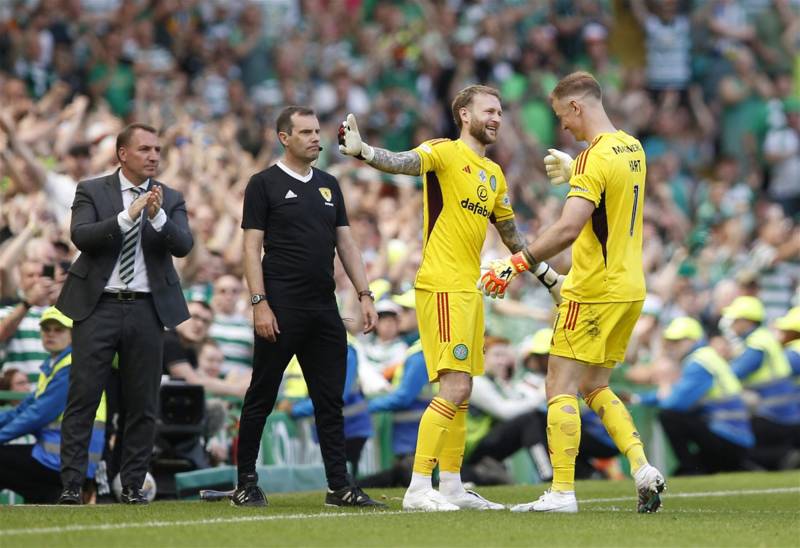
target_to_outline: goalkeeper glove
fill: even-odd
[[[546,262],[540,262],[533,273],[548,290],[556,305],[560,305],[562,300],[560,292],[566,276],[562,275],[557,272]]]
[[[544,158],[544,162],[547,175],[552,185],[558,185],[569,182],[571,175],[571,167],[574,159],[566,153],[555,149],[548,149],[549,154]]]
[[[478,285],[478,289],[482,290],[484,294],[493,298],[504,298],[507,287],[511,280],[520,273],[531,269],[531,264],[526,260],[524,251],[520,251],[504,259],[492,261],[489,265],[488,270],[481,278]]]
[[[340,126],[338,132],[339,152],[368,162],[372,160],[374,156],[374,149],[370,146],[363,142],[359,132],[355,116],[351,112]]]

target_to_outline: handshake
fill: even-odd
[[[529,254],[523,251],[501,260],[495,260],[490,263],[478,284],[478,288],[483,291],[485,295],[495,298],[504,298],[509,282],[520,273],[531,269],[535,266],[533,273],[548,290],[557,306],[561,303],[560,291],[564,281],[565,277],[554,270],[545,262],[534,262]],[[554,149],[548,149],[548,154],[544,159],[545,169],[548,177],[553,185],[559,185],[570,181],[573,158],[567,153]]]
[[[560,293],[565,277],[557,272],[546,262],[530,263],[526,257],[526,253],[521,251],[506,258],[492,261],[478,283],[478,287],[484,294],[493,298],[504,298],[508,286],[511,280],[520,273],[530,270],[548,290],[556,305],[560,304],[562,299]]]

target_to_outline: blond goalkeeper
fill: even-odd
[[[551,257],[572,245],[572,267],[561,289],[562,298],[551,344],[546,387],[548,402],[547,424],[548,442],[554,474],[552,487],[535,502],[516,506],[511,511],[578,512],[574,488],[575,460],[580,442],[580,413],[576,395],[579,391],[587,403],[598,415],[619,449],[629,459],[637,490],[639,512],[654,512],[661,506],[660,494],[666,485],[662,474],[648,463],[640,437],[625,406],[608,386],[613,366],[622,360],[634,326],[640,314],[645,294],[645,282],[642,261],[642,215],[646,173],[645,156],[639,141],[613,126],[603,107],[601,89],[596,80],[587,72],[575,72],[561,80],[551,94],[551,104],[564,129],[572,133],[576,140],[591,143],[574,161],[562,152],[553,150],[545,160],[548,173],[554,183],[569,182],[570,188],[560,219],[520,252],[504,260],[495,261],[481,280],[485,293],[501,297],[511,279],[541,260]]]
[[[493,223],[506,246],[513,252],[523,250],[525,242],[515,225],[505,177],[500,167],[485,156],[486,147],[496,141],[503,117],[499,93],[491,87],[474,85],[459,91],[452,104],[452,114],[460,132],[459,140],[437,139],[424,142],[413,150],[398,153],[367,145],[361,140],[354,115],[349,115],[339,130],[340,152],[365,160],[370,165],[385,172],[424,176],[423,256],[415,282],[415,293],[421,340],[430,382],[440,382],[440,390],[422,415],[411,482],[403,500],[403,509],[446,512],[461,509],[491,510],[505,508],[463,488],[460,476],[466,433],[466,414],[472,387],[472,377],[483,373],[483,346],[484,330],[483,299],[475,287],[480,275],[480,255],[489,222]],[[543,263],[534,269],[541,281],[557,296],[562,277]],[[440,489],[434,490],[431,483],[432,472],[438,463],[440,471]]]

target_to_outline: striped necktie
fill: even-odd
[[[119,275],[122,282],[127,286],[133,281],[134,275],[134,267],[136,251],[139,239],[142,215],[141,213],[134,221],[133,226],[125,232],[123,239],[123,244],[120,259]],[[134,201],[142,194],[143,190],[135,187],[129,189],[134,195]]]

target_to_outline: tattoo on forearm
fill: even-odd
[[[368,164],[384,172],[396,174],[403,174],[415,176],[420,175],[421,162],[419,154],[413,151],[397,152],[393,152],[382,148],[374,147],[374,156]]]
[[[512,219],[495,223],[495,227],[499,234],[503,242],[512,253],[515,253],[525,248],[526,244],[524,236],[518,231],[515,223]]]

